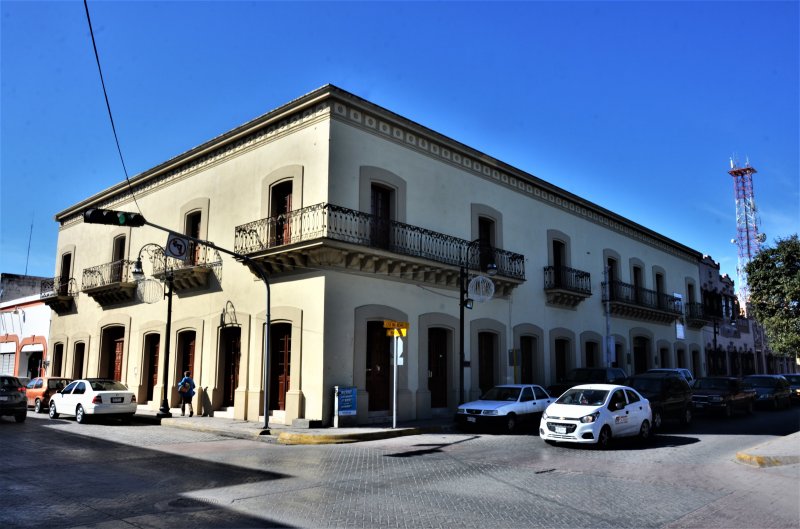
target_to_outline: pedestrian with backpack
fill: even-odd
[[[185,416],[185,408],[188,404],[189,412],[189,417],[193,417],[193,410],[192,399],[195,394],[195,383],[190,375],[190,371],[184,371],[184,376],[178,384],[178,389],[181,399],[181,416]]]

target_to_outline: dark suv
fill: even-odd
[[[757,393],[751,389],[743,387],[739,379],[732,377],[706,377],[695,380],[692,388],[693,394],[693,405],[696,411],[701,412],[705,411],[721,413],[727,417],[731,417],[736,410],[741,410],[749,414],[752,413]]]
[[[620,368],[577,368],[570,371],[566,378],[553,385],[548,387],[547,391],[552,397],[557,398],[567,390],[578,385],[595,383],[616,384],[623,384],[627,377],[626,372]]]
[[[652,411],[652,425],[654,430],[661,429],[664,419],[675,419],[685,426],[690,424],[692,420],[692,391],[686,380],[679,373],[659,372],[657,373],[642,373],[628,378],[625,384],[635,389],[649,400]]]
[[[26,388],[20,382],[17,377],[6,375],[0,375],[0,416],[11,415],[15,417],[16,422],[22,422],[26,420],[27,414],[27,401],[25,392]]]
[[[742,379],[742,386],[754,389],[757,393],[756,402],[757,405],[768,406],[776,410],[782,407],[788,407],[791,402],[791,392],[789,382],[782,375],[774,375],[761,374],[747,376]]]

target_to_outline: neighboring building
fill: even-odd
[[[41,281],[46,278],[3,273],[0,277],[0,374],[10,374],[21,377],[33,378],[45,372],[45,368],[49,363],[47,340],[50,330],[51,310],[40,299]]]
[[[773,355],[769,348],[763,328],[755,319],[746,317],[739,304],[733,279],[726,274],[720,276],[720,265],[709,256],[704,256],[700,266],[701,294],[702,302],[697,313],[705,316],[697,320],[702,322],[708,375],[719,375],[742,376],[755,373],[780,373],[795,372],[790,358]],[[687,307],[687,314],[692,312],[693,307]]]
[[[139,401],[158,408],[163,381],[167,303],[153,280],[137,284],[130,271],[141,254],[146,274],[162,279],[172,273],[174,289],[167,384],[172,404],[178,403],[175,385],[182,370],[191,369],[201,390],[197,398],[204,412],[262,421],[267,289],[252,270],[261,267],[269,274],[271,364],[268,389],[272,420],[288,424],[298,419],[332,422],[335,386],[356,386],[358,423],[384,421],[393,413],[392,338],[387,337],[384,320],[410,322],[402,364],[398,366],[397,407],[399,420],[451,415],[461,398],[472,399],[496,383],[515,382],[554,383],[574,367],[614,364],[636,373],[652,367],[690,367],[698,377],[705,373],[703,324],[678,325],[684,303],[699,303],[702,254],[571,193],[329,84],[139,175],[99,193],[55,215],[60,227],[53,289],[46,300],[55,310],[50,344],[64,355],[59,376],[114,376],[133,388]],[[150,244],[166,245],[167,235],[154,227],[129,228],[85,224],[81,213],[89,207],[136,211],[137,205],[149,222],[234,250],[248,259],[235,259],[201,244],[192,244],[185,263],[166,258]],[[463,265],[470,278],[473,307],[464,311],[464,364],[461,360],[460,273]],[[614,343],[608,359],[603,356],[607,306]],[[497,271],[490,283],[484,278],[492,263]],[[495,296],[480,303],[476,294],[492,292]]]

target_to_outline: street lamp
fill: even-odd
[[[142,280],[144,277],[141,258],[142,252],[146,250],[151,256],[151,262],[159,252],[164,258],[164,268],[166,276],[167,287],[167,291],[164,296],[168,299],[167,308],[166,333],[164,355],[164,363],[162,397],[162,403],[157,416],[160,418],[167,418],[172,417],[167,396],[169,365],[169,358],[171,331],[173,282],[174,277],[172,269],[167,266],[167,256],[164,248],[157,244],[153,243],[148,243],[140,249],[137,259],[132,270],[133,277],[138,281]]]
[[[482,248],[493,250],[488,243],[482,242],[482,238],[478,238],[469,243],[466,247],[460,263],[459,278],[459,288],[460,292],[459,301],[460,346],[459,357],[460,366],[459,373],[459,404],[465,402],[464,391],[465,349],[464,347],[465,335],[465,317],[464,308],[472,309],[473,305],[473,300],[467,297],[468,292],[466,282],[468,271],[470,252],[477,243]],[[492,250],[490,259],[486,262],[485,271],[489,276],[495,276],[498,270],[494,258],[494,253]]]

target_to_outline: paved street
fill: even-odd
[[[1,527],[144,527],[151,528],[208,527],[516,527],[797,528],[800,524],[800,465],[758,468],[735,462],[736,452],[800,429],[800,407],[777,412],[763,411],[729,420],[711,418],[698,421],[686,431],[671,426],[648,445],[626,440],[607,452],[563,446],[548,447],[533,433],[512,436],[477,433],[430,434],[343,445],[286,446],[155,425],[78,424],[72,419],[49,420],[45,415],[31,415],[23,425],[4,418],[0,423],[3,457]]]

